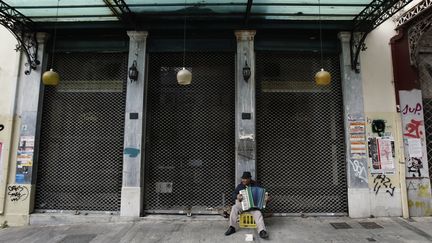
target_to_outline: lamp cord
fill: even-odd
[[[186,42],[186,0],[185,0],[184,7],[184,20],[183,37],[183,43],[184,41],[183,46],[183,68],[185,68],[185,58]]]
[[[322,31],[321,14],[321,7],[320,0],[318,0],[319,8],[319,22],[320,38],[320,58],[321,68],[323,68],[323,46],[322,42],[323,44],[322,37]]]
[[[56,40],[57,30],[58,13],[59,11],[59,4],[60,0],[57,1],[56,17],[54,25],[54,31],[53,44],[52,51],[51,66],[51,70],[53,67],[54,63],[54,59],[55,53],[54,55],[55,49]]]

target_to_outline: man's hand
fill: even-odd
[[[266,191],[265,196],[265,201],[266,203],[270,201],[271,198],[270,197]]]
[[[242,196],[243,195],[239,193],[238,195],[237,193],[237,199],[240,203],[241,202],[243,198]]]

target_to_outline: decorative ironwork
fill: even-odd
[[[411,65],[417,66],[416,58],[418,53],[418,45],[420,40],[424,33],[431,29],[432,25],[432,14],[430,14],[430,15],[414,24],[408,31],[409,53],[410,51],[410,61]]]
[[[353,27],[351,38],[351,66],[354,71],[359,72],[359,59],[360,51],[365,50],[364,42],[368,34],[382,23],[388,19],[412,1],[413,0],[374,0],[363,10],[355,17]],[[361,32],[360,36],[362,37],[358,38],[356,32]]]
[[[103,0],[104,2],[117,17],[118,19],[123,21],[125,23],[131,25],[129,26],[135,27],[136,25],[135,17],[134,15],[127,4],[126,4],[124,0]]]
[[[0,0],[0,24],[9,30],[14,36],[18,42],[16,47],[16,51],[20,51],[26,53],[27,61],[26,65],[28,68],[25,72],[26,76],[30,74],[32,70],[35,70],[40,63],[37,56],[38,44],[36,38],[36,33],[34,30],[34,23],[28,18],[14,8]]]
[[[410,21],[427,10],[432,6],[432,0],[423,0],[418,4],[402,15],[398,20],[398,27],[403,25]]]
[[[365,39],[366,39],[368,33],[366,32],[353,32],[351,33],[350,46],[351,62],[352,68],[358,72],[360,67],[359,61],[358,60],[360,53],[360,51],[365,51],[367,48],[365,43]]]

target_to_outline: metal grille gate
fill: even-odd
[[[35,208],[47,210],[80,210],[103,211],[119,211],[121,195],[125,99],[125,87],[127,67],[127,53],[73,53],[71,54],[57,54],[54,67],[61,74],[61,84],[56,88],[46,87],[44,97],[41,128],[40,151],[37,175]]]
[[[155,212],[178,213],[184,210],[196,213],[209,214],[216,213],[218,207],[224,206],[227,193],[230,193],[234,184],[235,162],[235,142],[234,138],[235,124],[235,58],[234,53],[187,53],[187,62],[188,68],[193,74],[192,84],[188,86],[177,85],[176,74],[182,63],[182,55],[173,53],[151,53],[149,60],[149,76],[148,80],[146,142],[145,208],[147,212]]]
[[[428,161],[429,169],[429,175],[431,183],[432,185],[432,99],[423,99],[424,113],[425,130],[426,134],[427,152]]]
[[[258,52],[256,61],[257,93],[257,167],[258,180],[270,191],[273,199],[270,208],[274,213],[347,213],[347,191],[344,150],[344,136],[342,96],[339,63],[337,55],[324,57],[324,67],[330,71],[333,79],[330,87],[319,87],[313,84],[314,75],[320,68],[320,58],[318,54],[298,54],[284,53]]]

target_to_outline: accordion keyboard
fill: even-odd
[[[249,201],[250,203],[249,198],[249,196],[247,192],[247,190],[241,190],[240,193],[242,195],[242,199],[241,204],[243,212],[244,210],[248,210],[251,207]]]

